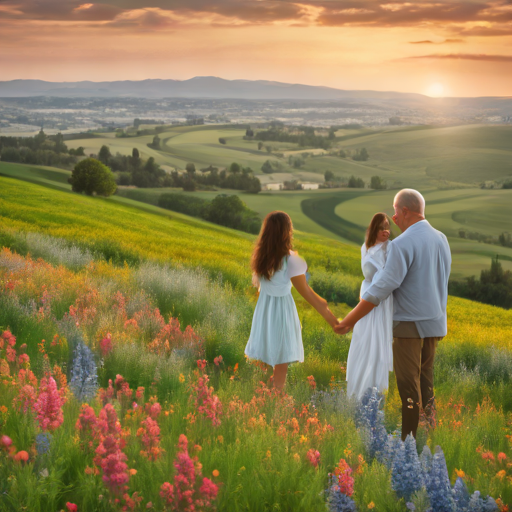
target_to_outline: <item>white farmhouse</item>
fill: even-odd
[[[283,188],[283,183],[268,183],[262,186],[262,190],[282,190]]]
[[[301,187],[303,190],[315,190],[319,189],[319,184],[317,183],[303,183],[302,182]]]

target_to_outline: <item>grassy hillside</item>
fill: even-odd
[[[119,251],[129,259],[151,258],[161,262],[170,261],[192,267],[200,265],[212,272],[222,272],[223,276],[237,286],[250,283],[249,260],[254,237],[243,233],[123,198],[94,198],[53,190],[18,180],[0,177],[1,186],[0,195],[0,212],[3,227],[26,231],[37,231],[86,244],[109,245],[113,252]],[[311,266],[324,267],[328,264],[342,271],[356,272],[359,266],[359,249],[328,239],[323,239],[307,233],[297,232],[296,245]]]
[[[145,211],[167,216],[171,214],[157,207],[159,195],[166,192],[176,192],[211,199],[220,193],[239,194],[248,206],[259,213],[262,218],[272,210],[280,209],[289,213],[297,230],[301,232],[298,238],[299,242],[305,237],[313,240],[318,237],[327,238],[351,245],[361,245],[366,227],[375,211],[384,211],[392,215],[392,202],[395,191],[373,191],[365,189],[302,191],[261,193],[256,195],[227,190],[207,192],[201,191],[186,193],[179,189],[143,189],[121,188],[116,196],[110,197],[108,201],[129,205]],[[490,266],[490,259],[498,253],[505,268],[512,269],[512,249],[460,238],[459,230],[495,236],[510,230],[509,218],[512,214],[512,190],[484,190],[477,188],[442,190],[420,188],[427,200],[427,215],[430,222],[448,236],[453,254],[452,276],[456,278],[478,274],[481,270]],[[67,182],[70,172],[58,169],[0,162],[0,174],[18,178],[61,190],[71,191]],[[173,212],[172,218],[191,219]]]
[[[307,304],[297,298],[306,361],[290,366],[286,394],[276,394],[262,382],[268,379],[259,365],[249,363],[243,356],[257,294],[250,286],[248,264],[253,237],[125,199],[86,197],[40,184],[0,176],[0,245],[11,247],[0,249],[0,370],[0,435],[7,435],[16,448],[0,451],[0,510],[61,510],[71,501],[82,510],[118,511],[142,495],[142,509],[162,510],[177,467],[174,463],[186,436],[190,455],[198,457],[196,497],[205,476],[218,485],[217,508],[226,512],[288,510],[324,511],[328,475],[342,458],[353,468],[354,499],[359,510],[407,511],[406,502],[395,494],[391,472],[372,447],[378,442],[364,428],[354,402],[345,396],[345,370],[350,336],[336,336]],[[477,490],[512,505],[509,461],[512,457],[511,432],[512,312],[451,297],[448,304],[449,334],[437,348],[435,375],[438,426],[434,431],[420,425],[417,448],[442,446],[450,485],[463,470],[470,492]],[[297,243],[308,263],[314,280],[338,289],[360,285],[359,248],[298,232]],[[129,488],[121,496],[105,477],[102,425],[108,413],[119,452],[126,455],[126,466],[116,466]],[[54,418],[53,431],[45,431],[43,420],[30,411],[31,392],[44,399],[44,376],[51,370],[65,403],[53,396],[53,404],[64,416]],[[391,373],[379,448],[400,425],[399,396]],[[88,396],[76,385],[85,378],[93,390]],[[345,303],[330,306],[339,317],[349,310]],[[14,348],[23,358],[2,349],[16,337]],[[78,359],[76,349],[84,344],[90,351]]]

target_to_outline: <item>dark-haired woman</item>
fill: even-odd
[[[347,371],[346,375],[348,395],[361,398],[367,389],[375,387],[381,392],[388,388],[389,378],[389,373],[393,368],[392,346],[393,336],[393,294],[383,301],[366,316],[359,320],[354,327],[347,363]],[[366,234],[366,239],[361,249],[362,259],[361,263],[363,274],[365,278],[361,286],[361,296],[365,293],[375,276],[385,265],[387,253],[387,247],[390,234],[390,223],[385,213],[376,213],[372,220]]]
[[[316,294],[309,286],[306,279],[307,263],[292,250],[293,236],[293,228],[291,218],[284,212],[276,211],[266,215],[252,258],[253,282],[260,292],[254,314],[250,336],[245,351],[248,358],[259,360],[273,367],[273,383],[275,388],[281,390],[285,383],[288,364],[294,362],[303,362],[304,356],[300,323],[297,311],[291,292],[292,285],[325,319],[333,327],[339,322],[328,308],[327,302]]]

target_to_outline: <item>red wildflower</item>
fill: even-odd
[[[76,504],[68,502],[66,503],[66,507],[68,511],[69,512],[77,512],[78,508]]]
[[[311,375],[307,377],[307,378],[309,385],[312,390],[316,389],[316,383],[315,379],[313,375]]]
[[[23,450],[18,452],[17,452],[15,456],[14,455],[14,460],[18,461],[27,462],[29,458],[29,453]]]
[[[192,393],[190,398],[194,400],[194,405],[200,414],[209,418],[215,427],[219,426],[221,422],[219,417],[222,413],[222,405],[218,397],[213,394],[213,387],[209,387],[208,384],[209,380],[207,375],[205,374],[199,376],[196,383],[191,384]]]
[[[344,459],[340,459],[338,465],[335,469],[334,474],[338,477],[338,481],[339,491],[344,494],[348,496],[352,496],[354,489],[354,479],[355,478],[351,477],[352,469]]]
[[[113,347],[112,342],[111,334],[107,332],[107,335],[100,342],[100,350],[102,354],[103,357],[106,357],[111,352]]]

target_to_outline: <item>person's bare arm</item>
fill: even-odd
[[[358,305],[333,329],[339,334],[345,334],[351,330],[352,330],[356,323],[362,318],[372,311],[376,306],[372,303],[363,299],[361,299]]]
[[[291,278],[292,283],[302,297],[319,312],[322,317],[334,328],[338,324],[338,320],[330,310],[329,310],[327,301],[314,292],[309,286],[307,282],[304,274]]]

